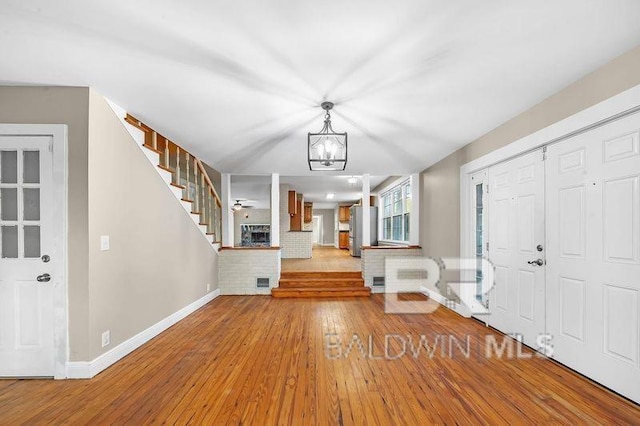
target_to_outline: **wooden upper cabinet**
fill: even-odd
[[[304,222],[307,223],[311,223],[313,219],[313,203],[309,202],[305,202],[304,205]]]
[[[290,231],[302,231],[303,209],[304,204],[302,194],[296,194],[296,201],[295,201],[297,213],[291,215],[290,220]]]
[[[297,198],[296,191],[288,191],[288,211],[289,215],[295,215],[297,212]]]
[[[350,218],[350,206],[340,206],[339,209],[339,221],[342,222],[349,222]]]

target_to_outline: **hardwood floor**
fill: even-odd
[[[367,298],[319,300],[295,299],[275,299],[269,296],[224,296],[218,298],[91,380],[0,380],[0,424],[186,424],[303,424],[307,425],[356,424],[564,424],[637,424],[640,419],[639,407],[553,362],[541,358],[504,360],[483,357],[481,345],[471,344],[468,359],[455,346],[442,352],[435,344],[437,336],[452,333],[461,342],[469,335],[475,343],[487,334],[501,340],[501,335],[472,320],[464,319],[443,308],[430,315],[384,315],[381,294]],[[373,355],[378,358],[384,354],[384,334],[397,334],[390,346],[395,356],[401,348],[400,339],[425,335],[436,350],[430,359],[425,349],[415,359],[411,352],[394,360],[369,357],[368,336],[373,336]],[[348,356],[333,360],[325,355],[339,355],[338,346],[327,346],[325,339],[327,332],[343,337],[342,354],[354,334],[365,341],[361,352],[355,344]]]
[[[314,246],[312,252],[312,259],[282,259],[281,263],[282,271],[361,271],[361,259],[350,255],[348,250],[343,250],[325,246]]]

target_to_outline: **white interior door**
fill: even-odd
[[[549,147],[547,166],[548,283],[547,292],[548,328],[552,336],[557,360],[640,403],[640,130],[640,116],[636,114]]]
[[[312,221],[313,242],[317,245],[321,245],[322,243],[321,238],[322,240],[322,216],[313,216]]]
[[[495,268],[495,285],[489,296],[489,308],[488,323],[495,328],[507,334],[520,335],[525,344],[535,347],[538,335],[545,332],[545,280],[544,253],[544,224],[544,178],[543,155],[541,150],[495,165],[489,169],[489,192],[490,204],[489,245],[488,256]],[[539,260],[540,264],[534,263]]]
[[[54,376],[53,282],[50,278],[59,260],[49,251],[53,246],[53,234],[52,189],[53,181],[52,168],[51,137],[17,137],[1,136],[0,141],[0,376]],[[46,262],[43,255],[51,255],[50,261]]]

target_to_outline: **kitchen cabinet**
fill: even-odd
[[[290,231],[302,231],[303,211],[303,207],[304,203],[302,194],[296,194],[296,199],[295,203],[296,209],[296,213],[290,216]]]
[[[289,215],[295,215],[297,212],[297,196],[296,191],[288,191],[288,211]]]
[[[339,222],[349,222],[350,218],[350,206],[339,206]]]
[[[311,223],[313,219],[313,203],[309,202],[305,202],[304,205],[304,223]]]
[[[339,248],[342,249],[349,249],[349,231],[340,231],[339,234]]]

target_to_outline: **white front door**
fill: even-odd
[[[544,223],[544,172],[542,151],[539,150],[489,168],[489,192],[490,204],[489,245],[488,256],[495,268],[495,285],[489,296],[489,308],[488,323],[493,327],[505,333],[520,336],[525,344],[535,347],[538,335],[545,332],[545,288],[544,243],[545,234]],[[534,263],[539,260],[540,264]]]
[[[547,291],[548,330],[553,336],[555,359],[640,403],[640,123],[640,115],[636,114],[549,147],[547,165],[548,286]]]
[[[17,376],[54,376],[53,282],[50,278],[62,260],[51,251],[54,245],[53,236],[52,187],[53,183],[51,143],[52,137],[24,136],[0,136],[0,377]]]

